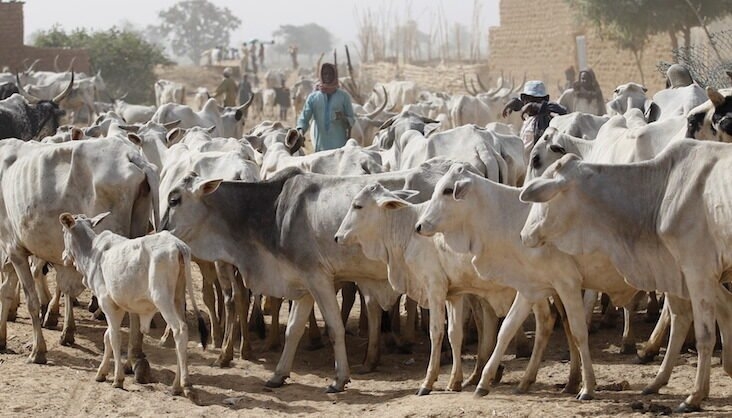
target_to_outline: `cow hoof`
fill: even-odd
[[[486,396],[491,392],[487,389],[484,389],[479,387],[478,386],[474,392],[474,398],[481,398]]]
[[[58,324],[58,315],[56,314],[52,314],[47,316],[43,323],[43,327],[47,329],[56,329]]]
[[[621,348],[620,353],[625,355],[629,355],[633,354],[637,352],[635,344],[631,343],[626,343],[628,344],[623,344]]]
[[[253,358],[253,356],[251,348],[248,349],[240,350],[240,359],[243,360],[252,360]]]
[[[60,338],[60,345],[70,347],[74,345],[75,341],[74,333],[72,332],[63,332]]]
[[[647,386],[641,391],[642,395],[651,395],[658,394],[659,390],[659,389],[652,386]]]
[[[561,393],[572,394],[578,394],[579,390],[579,384],[567,383],[563,389],[562,389]]]
[[[337,387],[335,384],[331,384],[329,385],[328,385],[325,391],[325,393],[340,393],[345,391],[345,387],[341,388]]]
[[[212,367],[224,368],[228,368],[232,366],[231,365],[232,359],[228,358],[218,358],[212,365]]]
[[[101,383],[105,382],[106,380],[106,376],[102,375],[98,375],[95,377],[95,381]]]
[[[100,321],[104,321],[106,320],[106,316],[104,314],[101,310],[96,310],[93,314],[93,319]]]
[[[46,353],[44,352],[40,352],[33,354],[29,357],[27,361],[28,363],[39,364],[46,364],[47,362]]]
[[[505,369],[503,365],[499,365],[499,366],[493,379],[492,380],[492,384],[495,385],[500,383],[502,379],[503,375]]]
[[[422,387],[417,391],[416,395],[419,396],[423,396],[428,395],[431,393],[431,389],[423,387]]]
[[[376,369],[376,365],[374,364],[362,364],[355,372],[356,374],[363,375],[373,373]]]
[[[269,388],[278,388],[282,387],[285,383],[286,377],[278,376],[275,375],[266,382],[265,381],[265,386]]]
[[[324,343],[323,343],[322,339],[317,339],[313,340],[310,340],[306,346],[305,345],[305,350],[310,351],[314,351],[319,350],[325,347]]]
[[[184,391],[182,387],[180,386],[176,386],[178,387],[172,387],[171,390],[171,395],[174,396],[179,396],[184,394]]]
[[[679,413],[690,413],[703,411],[699,405],[692,405],[685,402],[682,402],[674,411],[674,412]]]
[[[654,361],[655,357],[660,353],[657,352],[641,350],[637,350],[637,359],[639,364],[647,364]]]
[[[123,380],[119,380],[115,379],[115,380],[113,383],[113,388],[122,389],[124,389],[124,384]]]
[[[152,382],[151,371],[149,363],[145,358],[136,361],[134,368],[134,374],[135,382],[139,384],[147,384]]]
[[[460,381],[458,381],[454,383],[450,382],[448,383],[447,390],[453,392],[461,392],[462,390],[462,382]]]
[[[594,398],[594,396],[592,394],[588,393],[581,393],[576,396],[577,401],[578,400],[583,401],[593,400]]]
[[[534,382],[524,382],[522,381],[517,387],[514,391],[514,393],[519,394],[525,394],[529,392],[529,389]]]

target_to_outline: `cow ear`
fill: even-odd
[[[185,133],[184,129],[179,128],[175,128],[172,130],[166,135],[167,145],[169,147],[176,143],[177,143],[181,140]]]
[[[194,193],[198,196],[204,196],[212,193],[217,190],[221,183],[222,183],[223,179],[215,179],[211,180],[207,180],[200,182],[195,186]]]
[[[101,126],[97,125],[95,125],[89,127],[84,130],[85,135],[89,137],[98,138],[102,135],[102,131]]]
[[[465,197],[470,187],[471,181],[466,179],[462,179],[464,180],[459,180],[455,182],[453,189],[453,198],[456,200],[463,200]]]
[[[642,89],[645,94],[648,90],[645,86],[641,86]]]
[[[706,90],[708,97],[714,106],[715,108],[723,105],[725,100],[723,95],[718,91],[715,89],[711,87],[707,87]]]
[[[74,141],[82,140],[84,136],[84,133],[80,128],[74,127],[71,130],[71,140]]]
[[[522,202],[529,203],[540,203],[549,201],[558,193],[564,189],[564,182],[555,178],[550,179],[542,178],[537,178],[524,187],[524,188],[521,192],[519,197]]]
[[[61,224],[64,228],[69,229],[74,226],[76,222],[74,218],[70,213],[66,212],[64,212],[59,216],[59,220]]]
[[[90,220],[92,228],[96,227],[101,221],[111,214],[111,212],[105,212],[100,214],[99,214],[94,217]]]
[[[142,145],[142,139],[138,134],[134,133],[128,133],[128,140],[129,140],[138,147]]]
[[[408,200],[413,197],[418,195],[420,192],[416,190],[405,189],[403,190],[395,190],[391,192],[394,195],[399,198],[404,200]]]
[[[646,100],[644,107],[645,107],[644,116],[647,122],[649,123],[657,121],[660,115],[661,111],[660,107],[656,103],[649,99],[650,100]]]
[[[392,210],[401,208],[410,205],[405,201],[393,194],[390,193],[382,196],[379,196],[376,200],[376,202],[379,207]]]
[[[558,144],[551,144],[549,147],[550,151],[563,155],[564,155],[568,152],[560,145]]]

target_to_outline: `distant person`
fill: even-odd
[[[297,54],[298,56],[298,46],[296,45],[290,45],[288,51],[292,62],[292,66],[293,70],[297,70],[299,66],[298,61]]]
[[[218,99],[219,97],[223,96],[223,105],[227,107],[232,107],[237,105],[237,99],[238,87],[235,81],[231,77],[232,73],[232,69],[230,67],[226,67],[223,71],[223,79],[215,91],[214,98]]]
[[[264,70],[266,68],[264,60],[265,57],[264,44],[260,42],[258,54],[259,63],[260,67]]]
[[[250,82],[249,83],[249,78],[248,74],[244,74],[241,81],[239,85],[238,97],[239,101],[239,105],[243,105],[243,104],[247,103],[252,95],[252,86]],[[244,111],[244,116],[246,119],[247,113],[247,108]]]
[[[291,104],[290,95],[290,89],[287,88],[283,79],[280,87],[275,88],[275,102],[279,107],[279,119],[282,121],[286,121],[288,116],[288,112]]]
[[[521,116],[524,121],[520,132],[520,136],[524,144],[524,156],[527,163],[529,155],[535,144],[549,125],[550,121],[554,115],[562,115],[567,113],[567,109],[556,103],[549,101],[550,97],[547,93],[543,81],[533,80],[525,83],[523,91],[519,98],[515,98],[508,102],[504,108],[502,114],[505,119],[511,112],[518,111],[522,112]]]
[[[302,112],[297,121],[297,130],[302,136],[308,130],[311,119],[315,121],[312,135],[316,152],[339,148],[345,145],[350,136],[350,130],[355,121],[351,98],[347,93],[340,89],[336,67],[330,63],[323,63],[320,69],[320,79],[315,91],[307,97]]]
[[[579,72],[578,81],[574,82],[571,88],[565,90],[559,99],[558,103],[566,108],[568,112],[580,112],[603,116],[606,112],[606,106],[601,89],[594,73],[591,69],[584,69]]]
[[[256,41],[251,41],[250,46],[249,54],[251,61],[252,70],[255,75],[258,72],[257,61],[257,52]]]

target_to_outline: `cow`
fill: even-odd
[[[415,113],[408,110],[405,110],[383,122],[378,128],[379,134],[372,142],[376,143],[381,149],[386,150],[392,148],[396,140],[402,136],[407,130],[415,130],[421,133],[427,138],[433,133],[439,125],[438,121]]]
[[[63,259],[67,266],[73,265],[84,277],[84,283],[96,295],[107,320],[108,327],[104,337],[104,354],[95,378],[96,382],[105,382],[112,354],[115,362],[113,387],[122,389],[124,384],[124,369],[122,363],[120,326],[126,312],[140,315],[140,330],[148,334],[153,316],[159,311],[172,329],[176,344],[177,367],[171,390],[174,395],[191,395],[191,385],[189,380],[187,354],[188,332],[185,315],[185,298],[187,293],[197,317],[202,346],[206,348],[208,331],[196,303],[192,282],[190,249],[180,240],[167,232],[130,239],[107,230],[97,234],[94,228],[111,213],[107,212],[90,219],[84,215],[60,214],[59,221],[63,228],[64,252]]]
[[[650,99],[646,97],[647,88],[641,84],[630,82],[625,84],[620,85],[614,90],[613,99],[606,104],[607,114],[611,116],[624,114],[631,108],[640,109],[648,122],[652,122],[658,119],[660,112],[660,108]]]
[[[201,110],[207,101],[212,97],[209,92],[207,88],[203,87],[199,87],[196,91],[193,100],[195,109]]]
[[[411,205],[400,197],[409,198],[415,192],[401,190],[389,191],[376,182],[364,188],[355,197],[334,238],[341,245],[358,243],[368,258],[383,261],[389,266],[389,281],[398,292],[406,294],[422,306],[430,309],[430,329],[431,351],[427,375],[417,395],[429,394],[439,373],[440,351],[444,330],[446,303],[448,315],[448,332],[453,358],[452,371],[447,386],[448,390],[458,391],[462,389],[462,370],[461,357],[463,313],[463,297],[465,293],[476,294],[490,302],[490,306],[481,313],[484,330],[479,328],[479,349],[475,369],[464,385],[476,385],[491,349],[496,335],[498,317],[504,317],[516,295],[515,289],[478,278],[470,261],[471,256],[454,252],[446,246],[442,237],[426,238],[414,233],[414,225],[426,205]],[[525,392],[535,379],[539,364],[553,326],[553,318],[550,314],[548,303],[544,301],[534,306],[537,324],[535,349],[527,372],[519,385],[519,390]]]
[[[577,112],[573,112],[565,115],[558,115],[552,118],[549,124],[549,128],[555,128],[558,132],[572,136],[589,140],[595,139],[601,127],[610,119],[608,115],[600,116],[587,113]]]
[[[289,374],[297,345],[316,300],[323,315],[334,345],[336,364],[336,380],[328,388],[329,392],[343,392],[350,376],[344,341],[344,327],[340,315],[334,284],[344,281],[357,283],[365,298],[369,315],[369,343],[364,370],[373,370],[378,360],[378,333],[380,318],[379,305],[383,308],[391,308],[398,296],[388,284],[386,268],[382,263],[366,259],[356,246],[342,247],[333,242],[333,237],[355,194],[367,184],[377,181],[394,188],[400,188],[411,178],[420,183],[436,176],[420,168],[402,172],[353,177],[338,177],[303,173],[295,168],[290,168],[261,183],[223,182],[218,179],[205,179],[193,173],[182,179],[166,197],[162,228],[170,231],[189,245],[195,257],[205,260],[227,262],[239,270],[247,286],[253,293],[293,300],[283,352],[274,374],[267,382],[268,387],[282,386]],[[444,165],[433,168],[442,173]],[[327,218],[315,214],[328,213]]]
[[[331,150],[323,151],[303,156],[293,156],[291,150],[283,143],[274,143],[263,157],[261,172],[262,179],[268,179],[272,177],[278,172],[288,167],[297,167],[303,171],[307,172],[336,175],[357,175],[381,173],[383,170],[381,166],[381,157],[378,152],[365,149],[359,146],[354,139],[350,139],[343,147]]]
[[[148,106],[131,104],[121,99],[114,99],[114,111],[123,118],[125,122],[129,124],[146,123],[151,120],[156,110],[155,106]]]
[[[708,87],[707,90],[708,101],[691,110],[688,116],[688,128],[686,136],[691,138],[717,140],[723,142],[732,142],[732,89],[726,89],[718,90]]]
[[[682,313],[684,307],[691,305],[698,357],[696,380],[691,393],[679,407],[679,411],[696,411],[700,409],[702,400],[709,395],[709,378],[711,356],[715,341],[715,320],[720,327],[723,340],[723,365],[726,372],[732,375],[732,325],[730,311],[732,296],[721,288],[720,282],[730,280],[726,274],[731,268],[729,251],[732,234],[730,230],[732,209],[728,197],[731,193],[726,174],[732,158],[732,153],[726,144],[681,140],[674,143],[652,160],[635,164],[601,165],[583,162],[571,153],[554,163],[541,177],[528,184],[521,194],[522,201],[534,203],[521,233],[521,240],[529,247],[539,247],[548,242],[568,254],[604,253],[629,284],[641,290],[668,292],[671,313]],[[674,314],[667,356],[657,377],[644,392],[653,393],[667,383],[690,321],[679,321]]]
[[[682,87],[668,88],[657,92],[653,97],[653,102],[658,106],[659,110],[658,121],[673,117],[681,116],[686,117],[693,109],[707,101],[707,95],[705,90],[697,84],[692,84]]]
[[[281,121],[271,122],[273,121],[263,121],[249,131],[244,137],[259,153],[266,154],[269,148],[275,143],[282,143],[289,149],[292,155],[305,155],[303,147],[304,145],[304,138],[294,129],[284,126]]]
[[[63,265],[63,238],[57,223],[59,214],[65,211],[96,213],[112,209],[116,212],[105,220],[105,228],[126,236],[135,237],[145,235],[152,217],[154,225],[158,225],[158,177],[154,169],[127,139],[114,136],[102,141],[75,141],[59,144],[28,143],[15,139],[0,141],[0,160],[4,161],[0,174],[1,191],[0,196],[0,242],[23,285],[34,332],[33,348],[28,360],[41,364],[46,362],[46,347],[41,330],[41,319],[39,315],[39,303],[28,263],[28,256],[33,255],[54,265],[57,272],[57,284],[66,297],[66,319],[60,342],[65,345],[73,345],[75,329],[71,298],[76,296],[83,288],[81,279],[75,271]],[[128,362],[132,365],[141,353],[141,338],[129,338],[132,348],[128,354]],[[52,318],[50,308],[45,322]],[[132,318],[133,328],[140,322]],[[0,347],[4,347],[6,340],[0,339]],[[14,285],[7,280],[2,287]]]
[[[65,89],[51,100],[42,100],[24,91],[19,83],[20,94],[14,94],[10,98],[0,101],[0,139],[11,138],[17,138],[25,141],[38,140],[46,136],[53,135],[60,125],[60,118],[66,113],[59,108],[59,103],[70,94],[73,88],[73,72],[72,77]]]
[[[179,83],[167,80],[161,79],[154,84],[155,96],[156,101],[155,103],[156,107],[160,108],[164,104],[170,103],[185,104],[185,86]]]
[[[303,108],[306,100],[309,94],[313,92],[315,84],[312,80],[303,77],[295,83],[291,89],[291,100],[292,106],[296,115],[299,115]]]
[[[499,184],[472,173],[465,164],[454,164],[437,184],[427,207],[422,213],[414,227],[418,233],[429,237],[441,231],[446,242],[455,252],[473,254],[472,264],[482,278],[496,281],[503,285],[513,287],[518,291],[518,295],[499,332],[498,343],[482,374],[481,380],[476,389],[476,395],[487,395],[489,382],[495,374],[508,342],[529,313],[531,305],[555,293],[566,310],[570,339],[570,350],[578,350],[581,362],[583,387],[577,396],[579,400],[593,399],[595,381],[587,338],[588,334],[580,291],[583,287],[607,292],[615,302],[622,306],[632,303],[638,291],[627,285],[615,269],[603,268],[608,264],[597,259],[572,257],[550,246],[528,250],[522,243],[519,235],[531,206],[518,200],[521,189]],[[571,375],[566,391],[575,391],[578,382]]]
[[[377,92],[383,88],[388,92],[388,102],[387,107],[390,111],[399,112],[403,110],[403,107],[409,104],[417,103],[418,99],[419,91],[417,84],[412,81],[392,81],[387,83],[377,83],[373,91],[364,107],[368,109],[374,109],[378,107],[381,100]]]
[[[157,123],[162,124],[171,122],[175,120],[180,120],[180,128],[186,129],[196,126],[207,128],[214,127],[213,135],[217,137],[226,137],[241,138],[243,126],[245,121],[244,111],[251,105],[252,99],[240,106],[236,107],[221,107],[217,104],[215,99],[211,97],[200,111],[196,112],[188,106],[179,104],[169,103],[160,106],[156,111],[151,120]]]

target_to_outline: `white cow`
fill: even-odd
[[[471,263],[472,256],[456,253],[447,246],[441,236],[431,238],[423,237],[414,233],[414,225],[426,206],[422,204],[413,206],[401,199],[411,197],[415,192],[399,190],[391,192],[377,183],[366,187],[356,195],[335,236],[337,243],[344,245],[358,243],[368,258],[384,262],[388,265],[389,281],[397,292],[404,293],[422,306],[430,309],[430,329],[431,351],[427,375],[417,394],[424,395],[429,394],[439,374],[441,345],[444,331],[445,309],[447,304],[448,333],[453,356],[452,369],[447,389],[460,392],[463,379],[461,359],[463,332],[463,295],[467,293],[480,296],[490,302],[490,308],[476,314],[482,316],[484,330],[479,328],[479,350],[475,368],[465,385],[477,384],[482,369],[492,348],[497,328],[497,319],[506,315],[517,292],[512,288],[479,278]],[[550,314],[547,300],[534,305],[537,326],[535,348],[528,369],[519,386],[520,391],[525,392],[535,380],[542,354],[548,342],[554,319]]]
[[[653,102],[661,109],[657,120],[663,120],[672,117],[682,116],[686,117],[693,109],[707,101],[707,95],[705,90],[695,83],[684,87],[669,88],[659,91],[653,97]]]
[[[213,135],[217,137],[228,137],[241,138],[243,127],[245,121],[244,112],[251,103],[251,99],[249,102],[237,107],[221,107],[217,104],[215,99],[211,98],[206,102],[204,106],[200,111],[196,112],[189,106],[171,103],[160,106],[152,117],[151,121],[162,124],[177,120],[181,120],[179,127],[184,129],[191,128],[195,126],[206,128],[214,127]]]
[[[555,128],[558,132],[585,139],[591,140],[596,138],[600,129],[609,119],[608,115],[600,116],[587,113],[575,112],[567,114],[554,116],[549,123],[549,128]]]
[[[140,328],[143,333],[148,333],[153,315],[159,311],[172,329],[176,344],[177,368],[171,391],[176,395],[184,393],[189,397],[191,386],[189,381],[187,354],[188,332],[185,315],[185,295],[188,294],[198,321],[198,325],[202,346],[206,348],[208,331],[196,303],[191,275],[191,253],[187,245],[167,232],[130,239],[106,230],[97,235],[93,228],[111,213],[107,212],[90,219],[84,215],[60,214],[59,221],[63,227],[64,245],[64,261],[67,266],[74,265],[83,276],[85,285],[93,291],[106,318],[108,327],[104,337],[104,355],[96,376],[96,382],[106,381],[112,354],[115,364],[113,387],[122,389],[125,375],[122,360],[120,327],[126,312],[140,315]]]
[[[167,80],[162,79],[157,81],[154,85],[156,104],[158,108],[167,103],[185,104],[185,87],[183,84]]]
[[[652,122],[658,119],[660,112],[659,106],[646,96],[647,88],[637,83],[630,82],[619,86],[614,90],[613,99],[609,101],[606,105],[608,115],[612,116],[625,114],[630,108],[640,109],[648,122]]]
[[[653,160],[636,164],[600,165],[580,161],[576,156],[567,155],[550,167],[541,177],[528,184],[520,196],[523,201],[534,202],[521,234],[522,241],[531,248],[549,243],[570,254],[604,253],[629,284],[641,290],[667,292],[672,314],[672,330],[667,355],[656,379],[646,390],[650,394],[666,384],[690,322],[678,320],[689,300],[692,310],[698,356],[696,380],[691,393],[678,409],[685,411],[699,410],[702,400],[709,395],[709,379],[711,356],[715,340],[715,319],[722,330],[724,352],[723,363],[726,372],[732,375],[732,312],[732,298],[720,285],[731,268],[732,229],[732,189],[727,179],[732,153],[727,144],[682,140],[672,144]]]
[[[151,120],[156,110],[156,106],[151,106],[137,105],[128,103],[123,100],[118,99],[114,101],[114,111],[125,120],[128,124],[145,123]]]
[[[581,362],[583,387],[577,398],[581,400],[592,399],[594,395],[595,381],[588,343],[581,289],[588,288],[606,292],[621,306],[631,303],[637,291],[626,284],[616,270],[604,268],[606,264],[593,259],[574,258],[552,247],[528,249],[522,245],[519,233],[529,213],[530,206],[518,200],[520,189],[502,185],[474,174],[463,164],[455,164],[438,183],[427,208],[423,211],[416,225],[417,233],[429,236],[442,231],[446,242],[454,251],[474,255],[472,263],[480,276],[518,290],[518,295],[500,330],[497,345],[483,372],[475,394],[487,395],[490,380],[494,377],[508,343],[528,314],[533,304],[555,294],[566,309],[571,337],[570,350],[578,349]],[[566,391],[576,390],[576,382],[571,378]]]

